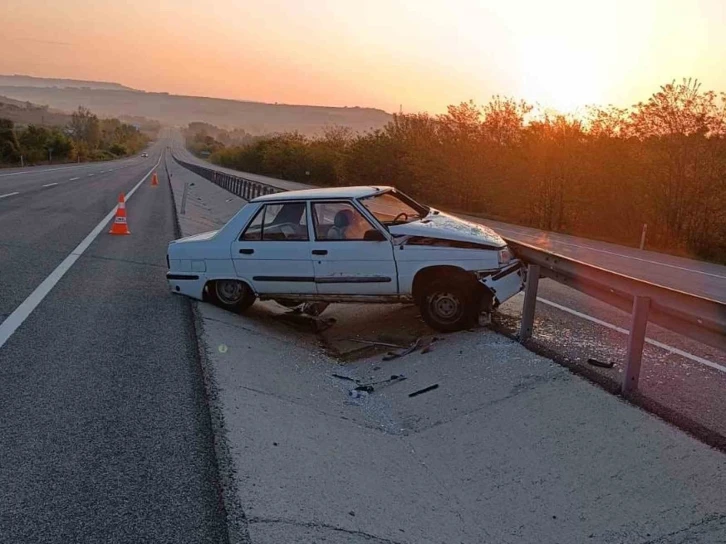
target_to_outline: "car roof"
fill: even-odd
[[[393,189],[388,186],[352,186],[350,187],[336,187],[316,189],[311,189],[288,191],[267,195],[255,198],[252,202],[262,202],[305,199],[303,200],[328,199],[352,199],[363,198]]]

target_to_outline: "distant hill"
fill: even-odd
[[[48,78],[20,75],[0,75],[0,86],[25,87],[41,87],[46,88],[50,87],[67,88],[71,87],[76,88],[84,88],[114,90],[134,90],[131,88],[117,83],[67,79]]]
[[[202,121],[227,129],[242,128],[251,134],[262,134],[295,130],[305,134],[320,133],[326,126],[337,125],[346,126],[358,131],[380,128],[391,119],[391,115],[379,109],[273,104],[244,101],[154,93],[122,88],[90,88],[87,84],[85,88],[65,86],[18,85],[19,79],[12,85],[2,83],[10,76],[0,76],[0,94],[21,101],[28,101],[66,111],[73,111],[81,104],[100,116],[135,116],[155,119],[167,125],[184,126],[191,122]],[[41,79],[48,85],[54,81],[74,81],[31,78],[39,83]],[[95,82],[75,82],[76,85]]]
[[[0,95],[0,118],[12,120],[16,125],[26,125],[63,126],[67,124],[71,118],[70,114],[53,110],[46,106],[41,106],[27,102],[15,100]]]

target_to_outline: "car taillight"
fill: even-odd
[[[170,263],[169,256],[167,253],[166,257],[167,267],[169,271],[170,269]]]

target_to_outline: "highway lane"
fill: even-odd
[[[155,159],[126,161],[110,171],[108,163],[95,164],[81,177],[64,173],[60,179],[58,172],[29,172],[28,176],[22,176],[22,181],[5,179],[0,182],[0,192],[18,192],[13,196],[0,199],[0,271],[0,322],[16,308],[112,208],[116,204],[119,193],[130,189],[136,181],[152,167],[158,158],[159,150]],[[79,177],[76,181],[63,182],[64,178]]]
[[[216,460],[189,301],[167,293],[165,251],[168,241],[176,237],[172,200],[163,168],[159,168],[160,187],[152,187],[146,178],[127,204],[131,237],[109,236],[107,226],[0,349],[0,490],[0,542],[137,542],[214,543],[227,542],[225,518],[218,496]],[[0,309],[5,320],[114,207],[119,192],[134,188],[156,162],[164,144],[158,144],[150,153],[153,161],[83,179],[81,183],[56,186],[0,201]]]
[[[56,166],[48,166],[32,167],[6,172],[0,169],[0,200],[17,196],[44,189],[47,185],[54,184],[76,183],[99,175],[103,175],[144,164],[151,166],[154,162],[151,157],[145,158],[137,156],[113,161]]]

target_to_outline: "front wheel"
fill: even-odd
[[[216,303],[220,306],[226,309],[237,312],[242,312],[251,306],[254,302],[256,298],[255,294],[246,283],[236,280],[218,280],[213,282],[210,291]]]
[[[453,332],[471,327],[475,322],[477,310],[475,291],[467,286],[445,281],[435,281],[425,287],[421,297],[419,306],[422,317],[429,326],[438,331],[445,332]]]

